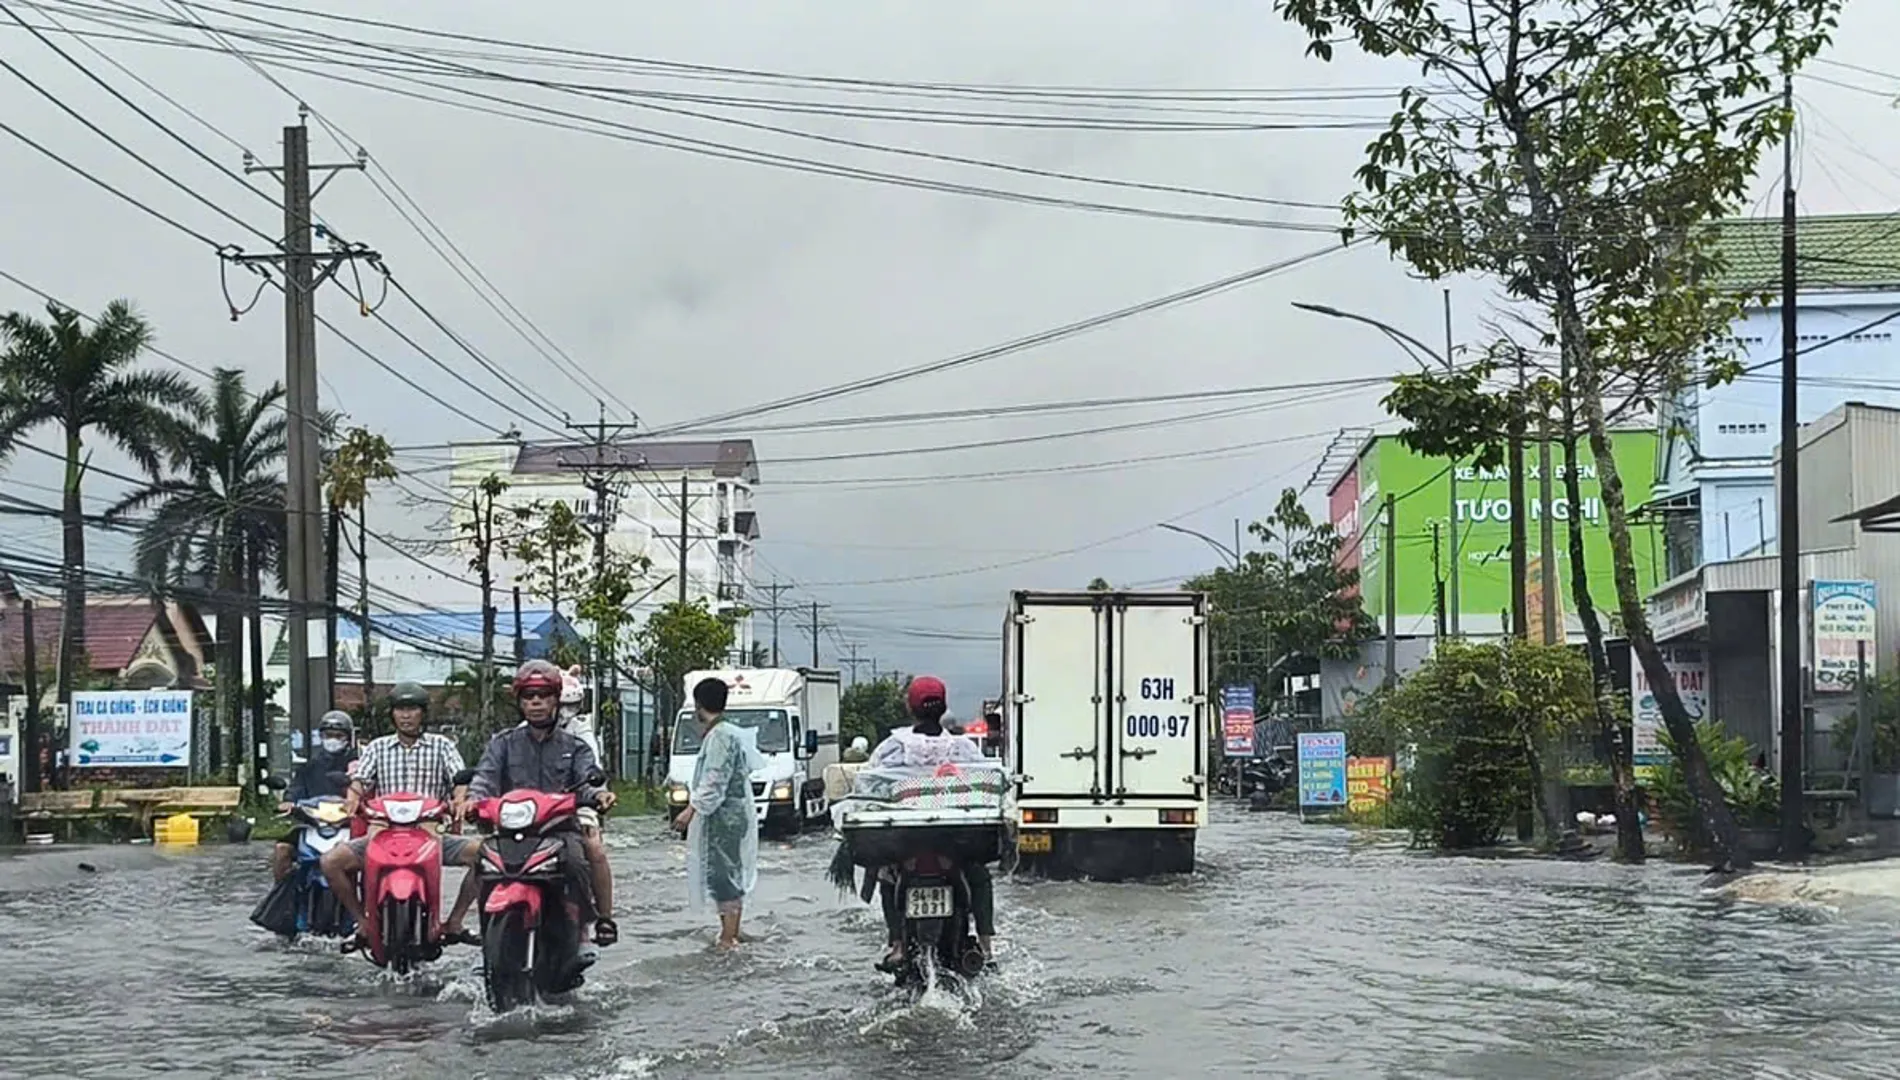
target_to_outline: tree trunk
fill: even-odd
[[[217,626],[215,646],[218,668],[214,685],[214,712],[217,729],[209,743],[212,748],[210,768],[213,773],[222,773],[227,761],[235,768],[239,761],[229,748],[238,735],[237,725],[241,718],[237,708],[241,700],[242,667],[239,663],[239,636],[237,629],[244,615],[236,567],[234,546],[228,536],[219,536],[220,548],[213,580],[217,615]]]
[[[494,495],[482,494],[477,509],[476,538],[482,626],[481,659],[477,675],[478,708],[479,726],[485,738],[493,729],[495,607],[493,603],[493,570],[492,566]]]
[[[334,674],[337,652],[337,615],[339,608],[339,572],[340,558],[339,547],[341,509],[332,503],[327,510],[325,520],[326,535],[325,550],[325,603],[324,608],[326,654]]]
[[[1657,702],[1697,808],[1703,829],[1720,863],[1739,869],[1752,864],[1741,844],[1738,827],[1696,735],[1673,678],[1650,631],[1634,565],[1623,488],[1609,440],[1593,358],[1581,349],[1577,355],[1578,407],[1587,432],[1598,473],[1612,551],[1613,574],[1623,623],[1635,663],[1640,663]]]
[[[69,704],[78,673],[76,668],[85,654],[86,612],[85,541],[81,486],[84,469],[81,460],[82,446],[80,428],[70,425],[66,429],[66,464],[62,506],[63,590],[60,639],[55,681],[57,703]]]
[[[374,697],[374,673],[369,600],[369,582],[367,566],[366,506],[358,503],[358,567],[359,579],[358,612],[364,714],[367,719]]]
[[[1639,816],[1628,728],[1617,720],[1612,703],[1615,691],[1604,642],[1602,623],[1589,590],[1583,527],[1576,509],[1582,505],[1581,486],[1576,465],[1579,458],[1573,400],[1565,379],[1563,441],[1565,498],[1570,507],[1566,530],[1574,605],[1585,630],[1586,646],[1596,690],[1595,710],[1600,733],[1610,759],[1618,832],[1617,859],[1637,864],[1646,860],[1646,848]]]

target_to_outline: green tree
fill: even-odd
[[[1349,658],[1373,629],[1358,596],[1358,571],[1338,563],[1345,541],[1329,523],[1313,521],[1294,489],[1283,490],[1270,516],[1248,527],[1263,548],[1243,554],[1239,568],[1221,568],[1187,580],[1182,587],[1211,595],[1218,685],[1252,684],[1269,700],[1294,661],[1326,657]]]
[[[1385,727],[1387,744],[1413,747],[1414,764],[1405,777],[1400,811],[1418,844],[1453,849],[1494,845],[1523,807],[1546,798],[1539,782],[1538,742],[1560,740],[1581,729],[1594,715],[1594,683],[1586,660],[1565,647],[1508,638],[1499,643],[1442,642],[1435,653],[1393,689],[1380,693],[1365,722]]]
[[[840,709],[842,736],[847,743],[853,738],[861,736],[874,746],[893,729],[909,725],[910,721],[905,702],[904,686],[896,675],[885,675],[873,680],[857,683],[847,688],[841,698]]]
[[[609,545],[606,549],[606,558],[586,585],[576,605],[577,614],[591,623],[593,630],[592,650],[596,696],[601,703],[598,709],[597,726],[602,735],[602,751],[607,761],[620,761],[620,729],[617,712],[618,704],[603,693],[609,685],[617,685],[624,629],[631,616],[631,607],[651,592],[650,588],[636,594],[647,577],[652,562],[645,556],[621,552]]]
[[[219,367],[213,371],[207,426],[201,429],[169,422],[163,429],[163,449],[172,473],[136,488],[105,511],[107,521],[121,521],[134,512],[150,512],[139,528],[134,547],[135,573],[158,590],[170,590],[195,579],[206,583],[216,617],[216,708],[234,745],[255,745],[263,733],[246,731],[242,722],[243,662],[239,629],[246,615],[261,608],[263,570],[280,577],[287,540],[285,481],[281,471],[287,448],[283,387],[276,382],[252,397],[239,370]]]
[[[688,672],[720,667],[732,646],[737,615],[732,612],[712,613],[703,598],[689,603],[669,602],[651,614],[636,635],[636,645],[647,667],[651,668],[667,718],[677,712],[683,702],[683,681]]]
[[[330,518],[330,532],[327,556],[334,566],[339,556],[340,522],[354,510],[357,530],[355,545],[359,583],[357,619],[359,625],[362,683],[366,700],[373,695],[374,673],[369,605],[368,543],[365,510],[372,483],[392,481],[400,475],[392,463],[393,451],[386,438],[360,427],[350,429],[328,454],[321,471]],[[334,607],[331,613],[331,653],[334,657]]]
[[[1090,581],[1087,586],[1087,590],[1093,592],[1104,592],[1112,590],[1112,585],[1103,577],[1097,576]]]
[[[524,590],[532,596],[547,602],[555,613],[560,613],[563,601],[572,600],[583,590],[590,574],[588,551],[590,538],[583,522],[570,504],[557,500],[539,500],[515,512],[515,532],[505,544],[505,554],[525,565],[520,580]]]
[[[503,549],[507,537],[497,532],[515,513],[498,502],[509,486],[499,474],[489,473],[471,491],[468,516],[458,524],[458,531],[469,549],[468,566],[477,574],[481,608],[481,657],[474,671],[478,687],[473,702],[479,712],[479,725],[485,733],[495,727],[494,688],[496,669],[494,649],[497,615],[494,603],[495,570],[494,559]]]
[[[78,312],[49,302],[46,322],[18,312],[0,316],[0,457],[10,453],[25,433],[49,424],[61,434],[65,468],[62,486],[63,592],[57,683],[57,700],[69,702],[79,656],[85,647],[86,555],[82,493],[87,460],[86,433],[95,431],[127,455],[149,475],[158,476],[171,432],[184,422],[202,420],[206,409],[202,394],[178,373],[132,368],[154,337],[152,328],[127,300],[114,300],[86,329]]]
[[[1576,0],[1474,0],[1460,6],[1413,0],[1275,0],[1275,9],[1310,34],[1309,52],[1327,60],[1340,40],[1376,57],[1399,59],[1421,72],[1425,86],[1405,89],[1389,128],[1373,141],[1357,174],[1361,190],[1344,202],[1349,232],[1367,231],[1426,278],[1475,272],[1495,277],[1560,356],[1579,434],[1588,440],[1598,469],[1622,627],[1653,686],[1717,851],[1736,866],[1748,863],[1735,826],[1649,629],[1634,567],[1623,487],[1610,446],[1604,396],[1609,391],[1639,402],[1698,380],[1721,380],[1737,371],[1731,328],[1745,298],[1723,291],[1708,222],[1738,211],[1763,151],[1784,134],[1789,117],[1772,107],[1775,71],[1791,72],[1825,44],[1842,0],[1648,0],[1634,4],[1581,3]]]

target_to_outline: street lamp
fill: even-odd
[[[1442,354],[1406,332],[1375,318],[1325,305],[1300,302],[1292,302],[1296,308],[1329,317],[1357,322],[1374,327],[1398,344],[1418,361],[1414,348],[1434,360],[1448,372],[1453,370],[1451,358],[1453,352],[1450,290],[1444,289],[1445,347]],[[1459,551],[1457,465],[1455,459],[1448,470],[1448,544],[1451,555],[1448,588],[1449,628],[1452,635],[1459,635],[1460,595],[1460,556]],[[1521,463],[1513,462],[1510,467],[1517,469]]]
[[[1233,549],[1204,533],[1162,521],[1156,527],[1165,530],[1197,538],[1215,549],[1233,564],[1233,569],[1239,571],[1242,561],[1236,545]],[[1236,537],[1238,538],[1239,529],[1238,520],[1236,520]]]

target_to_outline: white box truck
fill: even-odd
[[[1207,596],[1196,592],[1017,592],[1013,594],[1004,628],[1004,739],[1020,823],[1018,845],[1025,870],[1112,880],[1193,871],[1196,836],[1208,808],[1211,654]]]
[[[686,706],[676,718],[667,773],[669,818],[677,815],[688,802],[700,741],[700,730],[692,704],[692,688],[704,678],[716,678],[728,684],[726,720],[753,738],[766,764],[751,777],[756,816],[763,830],[787,833],[800,831],[809,823],[824,823],[830,818],[824,780],[825,767],[839,760],[840,676],[837,670],[802,667],[785,669],[727,669],[690,672],[684,680]]]

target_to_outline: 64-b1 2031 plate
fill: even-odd
[[[947,918],[953,913],[952,890],[946,886],[920,886],[909,889],[906,894],[906,917],[910,919],[934,919]]]

